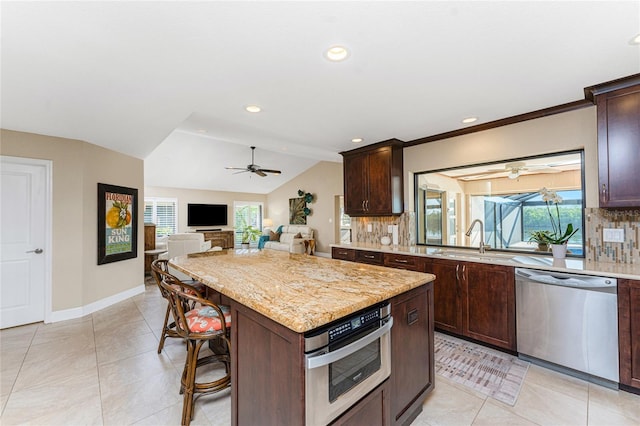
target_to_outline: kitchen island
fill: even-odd
[[[305,425],[305,379],[304,334],[383,301],[390,301],[394,323],[391,333],[391,377],[336,421],[341,424],[361,421],[364,416],[371,416],[380,424],[401,424],[415,417],[421,410],[423,400],[433,387],[433,275],[317,257],[274,251],[232,250],[172,258],[169,265],[202,282],[215,291],[232,307],[232,424],[237,425]]]

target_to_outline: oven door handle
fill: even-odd
[[[324,366],[337,361],[354,353],[371,343],[390,331],[393,324],[393,318],[389,317],[388,321],[384,325],[373,332],[350,344],[334,351],[320,355],[308,357],[306,361],[307,363],[307,369],[312,369]]]

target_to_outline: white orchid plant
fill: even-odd
[[[555,190],[550,190],[545,187],[538,192],[542,195],[542,199],[546,204],[553,230],[549,235],[548,240],[550,244],[566,244],[569,239],[577,232],[579,228],[574,229],[571,223],[567,224],[566,228],[563,232],[558,204],[562,203],[562,199]],[[552,213],[551,204],[555,205],[555,218]]]

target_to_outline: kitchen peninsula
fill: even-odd
[[[189,275],[220,293],[223,301],[232,307],[232,424],[305,425],[305,405],[314,403],[305,401],[305,356],[304,337],[306,333],[384,301],[390,301],[393,324],[391,331],[391,376],[336,420],[334,424],[353,424],[367,419],[367,424],[401,424],[414,418],[421,411],[424,398],[432,390],[434,382],[433,337],[433,275],[429,274],[311,256],[272,251],[230,250],[173,258],[169,265]]]

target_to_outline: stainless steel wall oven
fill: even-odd
[[[305,334],[305,387],[306,425],[325,425],[347,410],[361,398],[380,384],[390,375],[391,363],[390,331],[393,324],[389,303],[384,303],[367,309]]]

